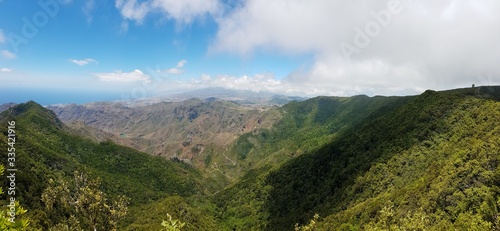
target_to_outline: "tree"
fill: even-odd
[[[42,195],[42,200],[49,211],[53,209],[55,204],[67,210],[68,210],[78,218],[79,222],[73,222],[75,227],[80,224],[85,228],[90,228],[94,230],[116,230],[119,220],[127,214],[129,198],[122,196],[118,196],[115,200],[110,201],[105,193],[100,190],[100,181],[97,179],[90,179],[86,174],[75,171],[74,176],[74,181],[72,185],[63,180],[55,181],[52,179],[49,180],[49,187],[45,189]],[[68,219],[62,223],[68,223]]]
[[[77,218],[73,215],[71,215],[69,219],[68,219],[63,223],[59,223],[55,226],[49,229],[49,231],[82,231],[81,226],[80,228],[80,223]]]
[[[398,208],[395,210],[393,205],[391,204],[382,208],[379,212],[379,217],[377,222],[373,221],[368,224],[363,228],[366,230],[408,230],[415,231],[426,230],[429,225],[429,218],[422,208],[419,208],[413,211],[409,211],[402,217],[396,217]]]
[[[179,220],[173,220],[171,215],[168,213],[167,212],[167,216],[168,220],[167,221],[163,220],[164,221],[160,224],[164,227],[159,231],[180,231],[183,226],[184,228],[185,224]]]
[[[457,220],[454,225],[457,230],[475,230],[479,231],[484,230],[492,230],[492,224],[489,222],[483,220],[480,214],[472,214],[471,212],[467,212],[465,213],[461,213],[457,218]]]

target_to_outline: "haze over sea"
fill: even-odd
[[[0,89],[0,104],[12,102],[16,103],[20,103],[25,102],[30,100],[34,100],[38,103],[42,105],[59,104],[65,104],[72,103],[81,104],[90,102],[101,101],[112,101],[121,99],[121,93],[113,92],[96,91],[91,93],[87,91],[61,90],[33,89]]]

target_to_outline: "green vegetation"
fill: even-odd
[[[55,181],[50,178],[49,185],[44,191],[41,197],[50,215],[51,219],[55,224],[59,218],[65,214],[71,214],[70,218],[64,219],[54,227],[61,227],[71,225],[68,229],[74,229],[81,230],[81,228],[97,230],[97,228],[108,230],[117,230],[118,221],[127,214],[129,197],[119,196],[113,201],[109,201],[106,194],[100,190],[100,184],[99,180],[91,179],[83,173],[74,172],[74,182],[69,183],[60,179]]]
[[[293,102],[284,106],[281,110],[283,115],[281,119],[272,130],[261,130],[256,133],[248,133],[241,136],[237,141],[233,150],[239,157],[244,152],[245,159],[240,158],[240,164],[246,167],[247,173],[237,182],[231,185],[215,197],[214,202],[219,208],[218,217],[231,228],[239,230],[260,229],[269,229],[267,222],[274,216],[266,207],[273,202],[270,196],[273,188],[270,182],[269,171],[280,169],[281,165],[296,158],[301,159],[301,154],[313,152],[349,132],[356,126],[366,121],[370,121],[400,107],[409,101],[412,97],[377,97],[357,96],[352,98],[334,97],[319,97],[301,102]],[[314,213],[306,214],[301,211],[302,219],[294,218],[287,220],[287,225],[292,229],[294,224],[298,222],[304,223],[313,217]],[[298,188],[302,182],[298,182],[291,178],[286,178],[287,182]],[[292,201],[285,205],[293,209],[297,206]],[[285,198],[296,193],[289,193],[282,196]],[[324,168],[318,160],[318,168]],[[301,175],[299,179],[306,177]]]
[[[292,102],[268,115],[280,115],[272,128],[254,130],[241,136],[225,151],[209,145],[189,148],[194,153],[204,153],[200,163],[207,166],[203,175],[192,166],[155,157],[108,142],[96,143],[76,136],[49,111],[32,102],[22,104],[0,114],[0,124],[16,120],[16,160],[19,174],[16,179],[19,194],[16,198],[27,211],[21,218],[30,221],[29,228],[45,230],[68,230],[84,228],[132,230],[379,230],[500,230],[500,87],[475,87],[441,92],[427,91],[419,96],[399,97],[319,97],[301,102]],[[87,205],[80,207],[74,195],[85,198]],[[1,126],[0,132],[7,137],[6,126]],[[227,176],[234,176],[232,184],[227,185]],[[8,145],[2,142],[0,148],[6,150]],[[72,177],[75,170],[81,174]],[[7,159],[3,151],[0,158]],[[8,184],[4,177],[2,184]]]
[[[317,229],[317,223],[319,218],[319,214],[315,214],[313,218],[310,222],[309,224],[303,226],[299,226],[297,222],[295,225],[294,231],[313,231]]]
[[[133,208],[157,201],[168,196],[178,195],[184,197],[203,194],[212,190],[210,184],[205,188],[205,183],[198,171],[185,164],[172,162],[159,157],[155,157],[108,142],[97,144],[91,141],[72,135],[64,125],[55,116],[52,112],[33,102],[29,102],[14,107],[12,111],[6,111],[0,114],[0,124],[6,125],[0,127],[0,131],[5,141],[7,134],[7,121],[16,120],[16,162],[18,171],[16,176],[17,198],[23,207],[28,208],[27,214],[31,222],[30,227],[46,230],[59,222],[70,218],[68,214],[74,214],[68,212],[63,216],[61,212],[55,214],[47,208],[42,199],[43,192],[54,186],[49,182],[74,182],[72,176],[74,171],[78,171],[88,174],[91,179],[100,178],[100,184],[99,189],[113,200],[121,195],[130,198],[130,205],[131,211],[136,212]],[[0,150],[7,150],[7,143],[0,141]],[[1,160],[7,160],[7,153],[1,152]],[[7,179],[2,177],[2,185],[8,185]],[[125,218],[124,227],[131,218]],[[75,219],[83,223],[82,216]],[[137,216],[131,212],[129,216]]]
[[[12,203],[9,199],[9,201],[0,201],[3,204],[8,205],[6,209],[2,209],[0,213],[0,230],[14,230],[12,231],[21,230],[25,230],[29,224],[29,220],[23,217],[26,212],[26,210],[20,206],[18,201],[13,202],[15,212],[11,211]],[[5,169],[3,165],[0,165],[0,176],[4,176],[3,175]],[[0,188],[0,195],[3,194],[3,190],[4,189]]]
[[[173,220],[171,215],[167,213],[168,220],[166,221],[164,220],[161,225],[164,227],[162,230],[169,231],[180,231],[183,226],[184,228],[185,224],[186,223],[183,223],[178,220]]]
[[[323,219],[317,224],[319,230],[361,230],[370,228],[391,227],[405,228],[426,226],[431,229],[462,229],[467,221],[480,229],[485,228],[498,229],[498,208],[500,199],[498,192],[498,155],[500,147],[500,103],[496,101],[500,92],[500,87],[485,95],[478,95],[468,89],[440,92],[427,91],[423,95],[397,100],[391,104],[376,110],[334,137],[324,146],[286,162],[283,166],[260,172],[251,171],[239,182],[227,189],[222,208],[230,207],[232,211],[224,210],[221,217],[229,223],[240,213],[246,211],[259,211],[237,218],[241,221],[254,221],[246,226],[263,227],[267,230],[292,230],[295,223],[306,224],[318,212]]]
[[[153,203],[146,204],[135,208],[131,208],[131,213],[136,214],[134,217],[131,217],[130,225],[121,230],[160,230],[166,227],[161,224],[168,224],[173,227],[173,221],[178,220],[177,227],[184,231],[213,230],[219,230],[217,221],[214,219],[213,212],[206,208],[211,206],[203,203],[201,204],[191,198],[187,200],[179,196],[170,196]],[[168,219],[168,215],[174,218],[173,220]],[[179,227],[181,223],[184,223],[183,227]],[[167,223],[164,222],[167,217]]]
[[[311,152],[322,146],[327,144],[354,125],[383,113],[406,102],[410,97],[378,97],[356,96],[354,97],[318,97],[302,102],[292,102],[284,106],[280,109],[282,117],[275,125],[272,129],[261,129],[255,132],[245,134],[239,137],[233,146],[232,151],[240,161],[246,171],[255,167],[272,166],[283,163],[302,154]]]

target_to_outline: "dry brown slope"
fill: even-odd
[[[216,100],[207,101],[196,99],[191,99],[180,102],[164,102],[146,106],[128,107],[118,103],[105,102],[80,105],[52,106],[48,107],[55,112],[59,118],[69,126],[77,129],[81,135],[98,140],[104,140],[109,139],[121,144],[155,155],[163,156],[167,158],[176,158],[194,165],[203,169],[209,167],[216,168],[215,164],[234,164],[235,160],[231,160],[224,156],[224,151],[229,144],[236,140],[239,135],[263,128],[270,128],[280,117],[278,110],[272,110],[273,107],[247,107],[231,102]]]

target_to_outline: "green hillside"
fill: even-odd
[[[336,139],[346,133],[354,126],[364,121],[376,118],[406,103],[412,97],[377,97],[355,96],[353,97],[317,97],[301,102],[292,102],[282,107],[280,113],[282,117],[272,129],[262,129],[256,132],[244,134],[235,143],[231,152],[248,173],[238,182],[230,186],[215,197],[214,201],[218,206],[220,219],[240,230],[253,229],[257,224],[265,228],[265,222],[270,215],[268,211],[263,208],[271,188],[266,179],[271,169],[278,169],[280,165],[296,158],[306,153],[312,152]],[[288,224],[293,225],[294,219]]]
[[[18,195],[16,199],[28,210],[27,216],[31,218],[31,227],[39,227],[45,230],[50,226],[56,224],[58,219],[63,219],[65,214],[57,214],[56,220],[50,220],[46,218],[54,218],[54,214],[49,213],[41,199],[42,192],[49,186],[50,179],[57,181],[71,181],[73,172],[77,170],[89,174],[91,178],[99,178],[101,182],[101,189],[112,198],[120,195],[124,195],[130,198],[130,211],[135,212],[133,208],[154,202],[164,197],[177,195],[185,198],[195,195],[203,195],[213,190],[212,186],[217,184],[206,184],[197,170],[182,163],[175,163],[160,157],[156,157],[108,142],[96,143],[70,134],[67,129],[55,116],[52,112],[33,102],[17,105],[11,110],[4,111],[0,116],[2,139],[7,139],[7,121],[15,120],[16,144],[16,164],[18,170],[16,180]],[[7,154],[2,151],[0,156],[6,166]],[[0,149],[7,150],[7,143],[1,142]],[[3,176],[2,185],[8,185],[7,179]],[[5,194],[1,197],[5,199]]]
[[[30,227],[45,230],[58,224],[59,230],[69,230],[76,219],[84,230],[91,228],[94,220],[88,218],[88,213],[75,212],[59,198],[67,198],[70,205],[72,197],[64,197],[66,191],[71,195],[86,192],[94,196],[89,199],[104,198],[108,209],[104,217],[114,222],[122,213],[120,201],[129,201],[127,215],[120,218],[118,224],[109,222],[100,229],[137,230],[160,230],[162,221],[167,219],[167,214],[187,224],[181,230],[293,230],[295,225],[297,230],[499,230],[500,182],[500,87],[478,87],[437,92],[429,90],[419,96],[397,97],[319,97],[300,102],[290,103],[269,114],[279,115],[272,127],[258,129],[242,134],[224,151],[213,149],[209,154],[232,162],[226,165],[218,165],[208,177],[193,166],[156,157],[108,142],[96,143],[83,138],[58,120],[54,113],[33,102],[18,105],[0,114],[1,132],[5,141],[8,135],[8,121],[16,120],[16,163],[18,170],[16,177],[17,199],[28,212],[23,216],[31,221]],[[229,186],[224,176],[234,176],[233,182]],[[7,153],[1,152],[3,164],[7,165]],[[0,149],[6,150],[11,146],[2,141]],[[9,179],[2,177],[2,184],[7,185]],[[2,200],[8,199],[4,189]],[[316,213],[320,217],[310,223]]]
[[[292,230],[295,223],[307,224],[316,212],[321,216],[319,227],[325,230],[401,229],[406,228],[420,219],[425,221],[424,226],[436,229],[462,228],[466,219],[488,228],[496,228],[498,191],[497,182],[500,124],[500,103],[497,102],[500,88],[481,88],[483,93],[477,94],[477,89],[464,89],[442,92],[427,91],[421,95],[400,100],[374,111],[349,128],[332,138],[331,142],[317,149],[293,159],[280,168],[274,168],[270,173],[266,170],[249,172],[241,182],[232,186],[222,193],[222,199],[215,200],[219,205],[221,217],[230,221],[237,219],[237,224],[244,229],[261,226],[266,230]],[[305,100],[304,104],[314,102]]]
[[[375,117],[379,114],[405,103],[410,97],[379,97],[355,96],[353,97],[318,97],[300,102],[292,102],[279,109],[283,117],[270,129],[261,129],[255,132],[242,135],[234,144],[232,152],[236,154],[237,159],[242,160],[244,166],[246,164],[251,168],[255,166],[272,165],[291,159],[304,153],[310,152],[328,143],[354,125],[368,118]]]

